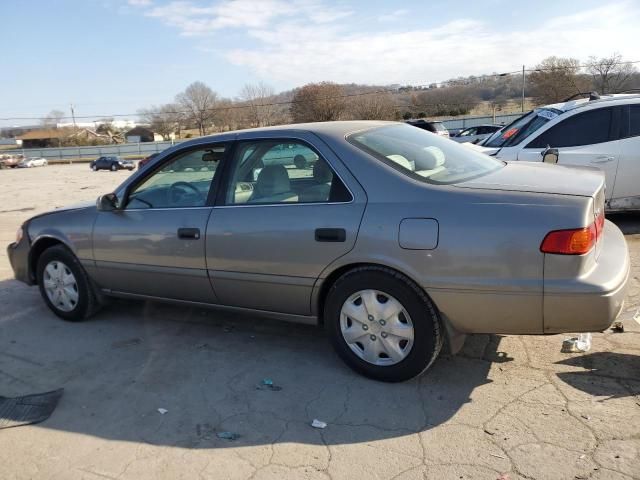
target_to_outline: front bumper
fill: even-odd
[[[606,221],[602,240],[602,248],[595,267],[586,275],[562,287],[557,285],[550,289],[545,282],[544,301],[544,333],[581,332],[593,332],[606,330],[620,313],[623,307],[631,267],[628,249],[623,234],[613,223]]]
[[[29,256],[30,248],[28,236],[25,230],[22,240],[18,243],[13,242],[7,246],[7,254],[16,279],[32,286],[35,283],[29,271]]]

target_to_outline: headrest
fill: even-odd
[[[320,159],[315,162],[313,169],[313,177],[317,183],[328,183],[332,181],[333,174],[330,168],[325,161]]]
[[[263,196],[269,196],[290,191],[290,182],[288,174],[285,167],[282,165],[270,165],[263,168],[259,173],[256,185],[256,190]]]
[[[443,151],[439,148],[434,146],[430,146],[422,149],[423,153],[418,161],[419,165],[419,170],[429,170],[434,169],[441,166],[445,164],[445,155]]]

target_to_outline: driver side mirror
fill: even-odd
[[[113,211],[118,209],[118,200],[117,196],[113,193],[109,193],[100,196],[97,200],[96,206],[98,211]]]
[[[548,146],[545,150],[541,152],[541,156],[543,157],[543,162],[545,163],[556,164],[558,163],[559,155],[558,149]]]

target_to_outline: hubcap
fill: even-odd
[[[363,290],[355,293],[346,300],[341,309],[340,320],[341,333],[347,344],[358,357],[369,363],[380,366],[387,366],[396,364],[405,359],[411,350],[414,339],[414,328],[410,317],[407,311],[397,299],[383,292],[375,290]]]
[[[65,312],[70,312],[76,307],[79,299],[79,294],[77,282],[71,270],[62,262],[55,260],[48,263],[45,268],[43,274],[43,286],[48,298],[55,308]]]

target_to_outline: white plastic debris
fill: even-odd
[[[327,423],[324,422],[317,419],[314,419],[311,424],[312,427],[314,428],[323,429],[327,427]]]
[[[634,315],[633,318],[639,325],[640,323],[640,309],[638,309]]]
[[[158,408],[157,411],[162,415],[166,414],[169,411],[166,409],[162,408]]]
[[[579,351],[584,352],[589,351],[591,348],[592,338],[592,334],[590,333],[581,333],[578,337],[578,342],[577,340],[576,347],[577,347]]]
[[[592,337],[592,333],[581,333],[578,337],[566,338],[563,342],[561,351],[564,353],[573,353],[586,352],[591,349]]]

